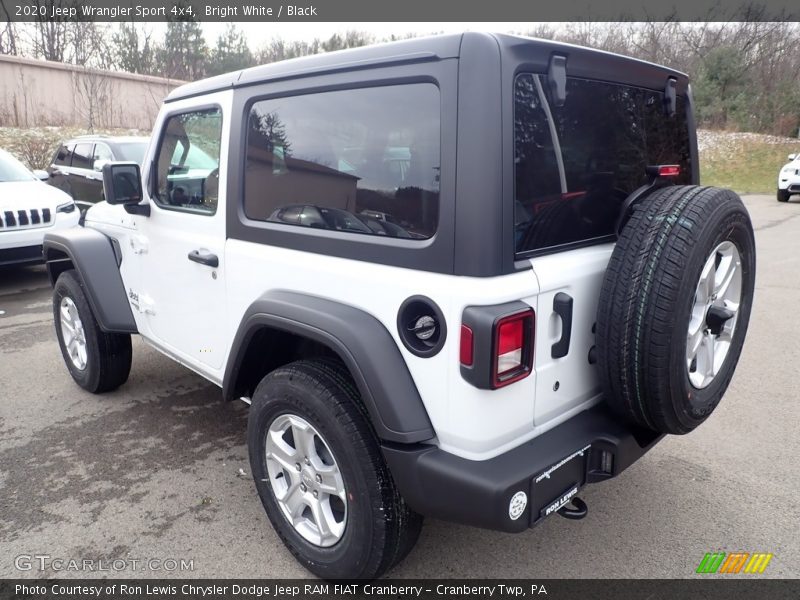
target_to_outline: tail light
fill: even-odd
[[[472,367],[474,360],[474,352],[473,333],[471,328],[462,324],[461,328],[460,347],[460,363],[466,367]]]
[[[659,167],[659,176],[664,177],[672,177],[679,176],[681,171],[679,165],[663,165]]]
[[[678,177],[681,173],[681,169],[680,165],[649,165],[645,169],[648,176],[655,177]]]
[[[533,351],[533,332],[534,328],[533,309],[501,318],[495,323],[493,335],[492,376],[492,387],[497,388],[510,384],[527,376],[531,371]]]
[[[478,388],[488,390],[500,388],[525,378],[532,372],[534,349],[534,310],[522,301],[513,301],[502,304],[483,306],[467,306],[462,313],[459,354],[461,375],[468,382]]]

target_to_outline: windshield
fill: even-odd
[[[144,141],[140,142],[134,142],[118,143],[118,160],[135,162],[140,165],[143,163],[144,158],[148,145],[148,141]]]
[[[0,150],[0,182],[15,182],[37,180],[32,174],[21,162],[5,151]]]

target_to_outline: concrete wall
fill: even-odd
[[[55,62],[0,55],[0,126],[26,127],[56,125],[67,125],[85,127],[150,129],[164,97],[183,81],[125,73],[96,70]]]

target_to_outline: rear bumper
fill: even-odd
[[[409,506],[425,516],[508,532],[520,532],[536,524],[541,518],[541,511],[555,501],[575,483],[579,486],[609,479],[618,475],[652,448],[664,436],[653,432],[636,429],[619,419],[602,404],[583,412],[555,428],[506,453],[486,461],[470,461],[428,445],[383,444],[382,449],[396,484]],[[513,520],[508,512],[511,498],[520,491],[527,495],[527,505],[521,516]],[[574,454],[576,460],[555,470],[547,478],[551,486],[534,485],[534,479]]]

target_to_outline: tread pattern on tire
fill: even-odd
[[[110,333],[102,331],[89,304],[82,282],[74,270],[66,270],[59,276],[54,289],[54,315],[59,343],[67,366],[77,383],[90,392],[99,394],[114,390],[127,381],[132,363],[132,349],[130,334]],[[87,339],[87,352],[90,353],[85,373],[78,372],[64,353],[59,314],[60,300],[65,294],[70,296],[78,309]]]
[[[378,440],[361,400],[355,384],[343,365],[334,360],[326,359],[300,360],[280,368],[266,376],[257,387],[268,386],[276,379],[283,378],[302,381],[310,392],[320,398],[332,413],[335,420],[361,461],[356,467],[362,470],[375,488],[379,488],[380,495],[373,498],[372,515],[380,515],[381,521],[373,528],[374,534],[372,545],[376,550],[353,577],[370,579],[378,577],[403,560],[416,543],[420,534],[423,518],[408,507],[398,492],[380,451]],[[317,574],[324,577],[332,575],[321,572],[296,548],[292,540],[282,531],[281,527],[276,527],[277,533],[298,561]],[[257,389],[253,398],[262,397],[264,390]]]
[[[676,368],[672,360],[674,344],[685,344],[684,333],[675,334],[676,306],[680,299],[679,290],[686,277],[687,264],[703,227],[733,207],[742,207],[735,215],[744,215],[739,225],[745,221],[752,232],[746,210],[736,194],[728,190],[695,186],[672,186],[657,191],[634,208],[618,240],[607,269],[598,305],[597,334],[598,361],[601,378],[608,402],[615,411],[642,427],[666,433],[688,433],[705,418],[687,418],[676,411],[670,396],[676,392],[670,386],[671,371]],[[748,311],[743,317],[744,322],[735,335],[744,335],[749,315]],[[727,381],[707,412],[711,413],[727,385]],[[731,360],[735,365],[739,352]]]

